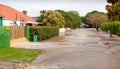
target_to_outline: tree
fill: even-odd
[[[77,11],[70,11],[68,12],[69,18],[72,22],[73,29],[79,28],[81,24],[81,18],[78,13]]]
[[[108,3],[111,3],[111,5],[106,5],[106,9],[108,12],[107,13],[109,21],[120,21],[120,0],[107,0]]]
[[[100,24],[101,24],[106,21],[108,20],[106,14],[102,12],[94,11],[93,11],[89,13],[85,16],[85,20],[84,20],[86,24],[89,24],[95,26],[96,30],[98,31]]]
[[[120,35],[120,31],[119,33],[120,29],[120,22],[118,21],[114,21],[110,22],[103,22],[105,23],[101,24],[100,28],[102,28],[100,29],[106,32],[110,31],[110,37],[112,37],[112,34]]]
[[[45,26],[58,27],[64,27],[65,22],[64,19],[64,18],[59,12],[51,10],[46,11],[43,15],[43,19],[42,22],[43,22]]]
[[[55,10],[58,11],[61,15],[62,13],[62,15],[64,18],[65,23],[65,27],[67,28],[69,28],[67,27],[72,28],[72,23],[70,19],[69,20],[69,15],[67,14],[68,13],[62,10]]]
[[[46,10],[42,10],[41,12],[40,10],[40,16],[37,17],[36,21],[38,22],[42,22],[44,17],[44,13],[46,13]]]
[[[61,10],[55,10],[58,11],[61,15],[62,13],[63,18],[64,16],[65,22],[65,27],[68,27],[74,29],[79,28],[81,24],[81,17],[80,17],[78,12],[76,11],[68,11],[68,12]]]
[[[27,11],[25,10],[21,11],[26,15],[27,15]]]
[[[116,4],[114,3],[120,0],[118,0],[107,0],[108,3]]]
[[[108,27],[110,28],[108,28],[110,32],[110,37],[112,37],[112,34],[115,34],[119,35],[120,27],[119,29],[120,25],[120,21],[119,23],[120,19],[120,0],[108,0],[106,1],[112,5],[106,5],[106,9],[108,12],[107,11],[108,20],[109,22],[102,25],[100,26],[103,28],[105,27],[105,29]],[[106,25],[106,26],[103,25],[107,24]],[[117,30],[116,31],[116,29],[117,29]],[[119,31],[118,32],[118,30],[119,30]],[[116,33],[116,32],[117,32],[118,33]],[[108,25],[108,26],[107,26],[107,25]],[[104,30],[104,29],[103,29],[103,30]]]

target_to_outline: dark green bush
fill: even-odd
[[[37,37],[38,42],[39,41],[51,38],[52,37],[59,35],[59,28],[53,27],[30,27],[30,41],[33,41],[33,37],[36,33]]]
[[[107,32],[111,30],[113,34],[120,35],[120,22],[118,21],[113,21],[111,22],[106,22],[100,25],[102,26],[100,26],[101,30],[102,30]]]

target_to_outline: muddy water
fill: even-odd
[[[32,65],[38,69],[120,69],[120,50],[120,41],[118,40],[109,40],[109,34],[101,32],[97,32],[93,29],[79,29],[75,30],[64,33],[58,37],[53,38],[42,42],[40,43],[44,46],[55,46],[51,48],[46,48],[41,55],[39,55],[35,61],[33,61]]]

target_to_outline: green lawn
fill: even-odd
[[[31,50],[27,49],[15,48],[1,48],[0,51],[0,60],[3,61],[20,61],[29,63],[33,62],[31,61],[34,60],[38,55],[39,54],[41,53],[41,50]]]

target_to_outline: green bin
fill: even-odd
[[[0,17],[0,26],[2,26],[3,18],[4,17]]]
[[[34,35],[33,38],[33,42],[37,42],[37,35]]]

